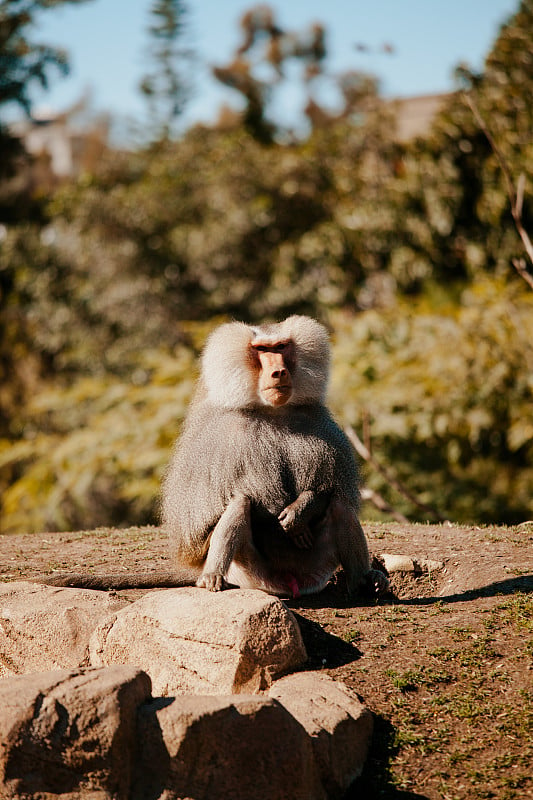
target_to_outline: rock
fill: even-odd
[[[88,663],[88,645],[91,634],[98,622],[123,606],[124,602],[104,592],[67,588],[59,588],[26,582],[0,583],[0,677],[38,671],[43,671],[61,668],[72,668]]]
[[[145,705],[139,714],[139,741],[143,743],[143,754],[139,761],[139,780],[134,781],[136,788],[132,794],[132,800],[163,797],[167,800],[186,798],[201,800],[322,800],[326,797],[318,776],[310,738],[303,728],[282,705],[272,699],[260,696],[235,695],[231,696],[188,696],[165,700],[159,699]]]
[[[415,572],[415,563],[413,559],[408,556],[383,553],[380,556],[388,573],[399,572]]]
[[[445,569],[445,562],[443,561],[428,559],[419,559],[414,563],[417,563],[421,569],[421,571],[431,573],[431,572],[440,571]]]
[[[303,726],[311,738],[315,757],[323,784],[329,798],[341,798],[349,786],[361,773],[366,759],[373,728],[373,719],[371,713],[345,685],[317,672],[304,672],[285,677],[275,682],[268,694],[279,701]]]
[[[0,680],[0,796],[6,800],[15,800],[32,797],[72,800],[82,797],[87,800],[125,800],[130,797],[135,749],[137,708],[150,697],[150,681],[147,675],[132,667],[115,667],[104,669],[83,669],[75,671],[53,671]]]
[[[438,571],[444,569],[444,562],[430,559],[416,559],[409,556],[383,553],[380,556],[388,573],[399,572],[408,572],[417,573]]]
[[[302,664],[307,657],[298,625],[294,616],[280,600],[257,590],[228,590],[216,594],[195,588],[179,588],[150,593],[115,614],[114,619],[96,629],[90,642],[90,658],[93,665],[126,663],[138,665],[151,676],[155,695],[255,693],[267,689],[274,678]]]

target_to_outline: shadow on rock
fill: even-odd
[[[176,702],[174,697],[156,698],[144,704],[138,711],[139,743],[139,750],[136,755],[132,800],[157,800],[166,788],[168,775],[170,768],[170,758],[157,715],[157,711]]]

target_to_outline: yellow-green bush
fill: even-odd
[[[49,388],[37,396],[29,406],[25,438],[15,443],[0,442],[0,474],[18,476],[4,489],[2,503],[2,532],[78,529],[106,525],[142,524],[156,520],[160,479],[192,390],[196,374],[193,351],[180,346],[174,353],[152,351],[143,353],[132,381],[128,383],[112,377],[79,379],[68,389],[61,387]]]
[[[533,294],[487,280],[465,290],[460,304],[436,308],[425,301],[399,304],[386,311],[371,310],[355,316],[336,312],[332,317],[334,363],[329,401],[339,421],[361,431],[365,415],[369,422],[374,455],[389,467],[420,499],[454,521],[514,522],[529,518],[533,512]],[[0,444],[0,474],[16,476],[3,492],[2,532],[93,527],[106,524],[137,524],[155,522],[160,480],[196,378],[196,352],[182,345],[173,352],[154,350],[143,353],[129,383],[109,376],[80,378],[69,388],[50,388],[35,397],[28,411],[25,439]],[[424,514],[396,494],[378,474],[365,470],[367,481],[412,519],[424,519]],[[189,332],[198,344],[204,339],[207,327],[189,325]]]
[[[533,294],[518,284],[508,288],[500,282],[486,280],[465,289],[460,303],[438,307],[423,300],[410,303],[402,302],[386,312],[370,311],[356,318],[336,317],[332,403],[339,419],[361,431],[365,415],[368,420],[376,458],[394,471],[419,498],[452,520],[511,522],[530,518],[533,511]],[[407,515],[424,519],[424,513],[410,507],[376,474],[368,473],[369,482]]]

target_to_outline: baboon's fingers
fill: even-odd
[[[278,520],[283,528],[288,531],[295,525],[296,521],[296,515],[294,511],[288,507],[283,509],[281,513],[278,516]]]

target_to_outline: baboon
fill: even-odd
[[[179,439],[164,478],[162,490],[162,522],[168,532],[173,561],[173,573],[162,576],[71,576],[68,582],[57,577],[46,582],[95,588],[157,585],[161,586],[194,585],[216,592],[230,586],[259,589],[282,596],[297,596],[321,591],[339,566],[343,567],[349,592],[354,593],[362,584],[379,593],[387,591],[388,581],[383,573],[372,569],[366,539],[358,519],[359,496],[357,467],[350,443],[325,406],[330,354],[328,333],[320,323],[306,316],[292,316],[279,323],[257,326],[236,322],[221,325],[209,337],[201,359],[201,375]]]
[[[322,590],[340,564],[344,570],[351,593],[364,582],[372,584],[378,592],[388,588],[384,574],[371,569],[367,543],[357,515],[359,502],[358,473],[351,446],[325,405],[329,368],[329,340],[325,327],[309,317],[292,316],[282,322],[258,327],[236,322],[224,324],[212,333],[203,352],[200,380],[163,484],[162,517],[169,534],[173,557],[179,571],[190,569],[196,577],[196,585],[216,592],[228,585],[260,589],[283,596],[308,594]]]

